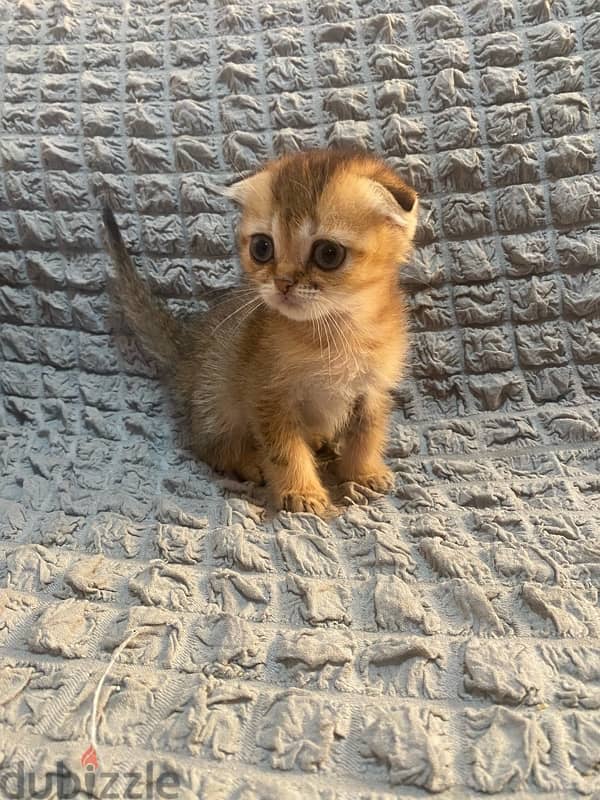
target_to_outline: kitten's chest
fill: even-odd
[[[348,423],[358,398],[374,392],[386,392],[397,382],[403,355],[397,332],[392,331],[387,339],[382,339],[369,343],[349,342],[345,339],[342,346],[333,344],[330,350],[323,348],[312,354],[312,368],[294,376],[294,380],[301,418],[308,434],[332,440]]]
[[[365,370],[352,376],[332,377],[321,375],[307,381],[302,392],[300,409],[304,425],[311,434],[331,440],[349,420],[358,397],[364,394],[370,388],[374,381],[369,371]]]

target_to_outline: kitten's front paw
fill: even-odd
[[[379,470],[364,473],[358,472],[350,477],[346,477],[338,489],[341,490],[345,502],[358,503],[364,503],[376,498],[378,495],[387,493],[394,488],[395,484],[394,473],[385,467]]]
[[[393,472],[381,461],[381,465],[377,465],[373,467],[364,469],[338,469],[338,475],[342,483],[354,483],[378,493],[386,493],[393,489],[395,485],[395,477]]]
[[[382,494],[386,493],[393,489],[395,485],[395,480],[394,473],[385,467],[384,469],[374,472],[363,474],[359,474],[353,478],[354,482],[371,490]]]
[[[299,493],[293,492],[288,492],[281,495],[279,507],[285,510],[293,512],[299,512],[312,513],[322,517],[327,516],[331,509],[329,496],[323,491],[314,490],[316,491]]]

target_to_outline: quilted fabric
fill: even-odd
[[[0,0],[0,322],[0,784],[18,764],[34,776],[82,772],[81,755],[96,743],[97,767],[88,759],[89,796],[99,797],[101,772],[119,772],[118,796],[126,797],[127,771],[141,773],[135,796],[158,796],[159,774],[176,774],[179,798],[218,800],[390,800],[438,792],[453,798],[489,795],[600,797],[600,271],[600,187],[597,119],[600,112],[600,3],[596,0],[478,0],[432,5],[425,0],[126,0]],[[181,447],[180,426],[152,370],[112,312],[105,286],[109,262],[101,244],[98,195],[107,195],[155,290],[185,309],[208,289],[236,283],[235,212],[212,189],[285,150],[354,141],[382,154],[423,194],[419,248],[404,272],[413,318],[412,367],[397,393],[389,458],[398,478],[393,496],[349,509],[328,525],[308,515],[265,516],[257,503],[223,483]]]

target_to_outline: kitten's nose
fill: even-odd
[[[275,285],[282,294],[287,294],[290,289],[296,283],[293,279],[287,276],[275,276],[274,281]]]

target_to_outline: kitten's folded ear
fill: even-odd
[[[219,187],[219,193],[228,198],[239,205],[244,206],[252,199],[258,200],[265,197],[265,193],[270,191],[270,175],[264,170],[241,180],[229,186]]]
[[[395,177],[393,182],[388,181],[382,184],[392,195],[397,203],[405,213],[411,213],[418,202],[418,196],[415,190],[406,184],[399,178]]]
[[[387,220],[393,224],[405,229],[408,236],[413,237],[417,226],[419,201],[417,193],[392,171],[386,170],[374,175],[370,180],[373,189],[375,201],[378,208],[385,216]]]

